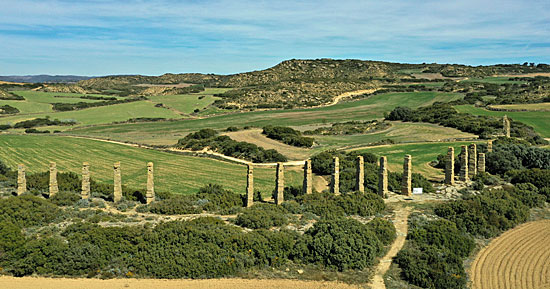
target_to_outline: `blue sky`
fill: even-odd
[[[286,1],[194,0],[172,1],[156,0],[142,1],[14,0],[0,0],[0,75],[49,74],[103,75],[112,74],[138,74],[157,75],[169,72],[233,73],[263,69],[290,58],[348,58],[417,63],[425,62],[479,64],[536,62],[550,63],[550,0],[526,0],[517,1],[499,0],[420,1],[416,0],[310,1]]]

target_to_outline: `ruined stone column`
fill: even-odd
[[[147,184],[146,199],[146,203],[149,204],[155,200],[154,181],[154,166],[152,162],[148,162],[147,165]]]
[[[403,170],[402,183],[402,194],[409,196],[413,195],[412,194],[412,184],[411,186],[412,178],[412,159],[411,155],[406,155],[404,158]]]
[[[461,163],[460,172],[460,180],[463,181],[467,181],[469,180],[468,171],[468,151],[467,146],[463,145],[462,147],[461,145],[460,165]]]
[[[510,135],[510,121],[507,116],[508,115],[504,115],[503,120],[503,130],[504,136],[508,137],[509,139]]]
[[[479,153],[478,168],[478,173],[485,172],[485,153]]]
[[[82,172],[82,186],[81,197],[82,199],[86,199],[90,198],[90,180],[89,165],[88,161],[83,163]]]
[[[488,152],[492,152],[493,148],[493,140],[488,140],[487,145],[487,150]]]
[[[340,183],[339,176],[339,159],[338,157],[334,157],[333,160],[333,169],[331,185],[330,189],[331,193],[335,194],[339,194],[339,181]]]
[[[303,193],[306,194],[311,194],[312,192],[312,169],[311,160],[309,159],[305,161],[304,168],[304,172],[303,189]]]
[[[468,156],[469,154],[468,165],[468,174],[470,178],[477,174],[477,148],[476,144],[470,144],[469,147]]]
[[[448,149],[446,162],[445,173],[445,184],[450,185],[454,185],[454,149],[453,147],[449,147]]]
[[[356,170],[356,183],[355,190],[360,192],[364,192],[365,191],[364,186],[364,160],[363,156],[359,156],[357,157]]]
[[[25,165],[23,164],[19,164],[18,166],[18,170],[17,189],[17,195],[21,195],[26,192],[27,188],[26,181],[26,174]]]
[[[49,197],[51,197],[55,195],[59,191],[58,187],[57,178],[57,172],[56,163],[54,162],[50,162],[50,169],[49,188]]]
[[[122,190],[121,171],[121,166],[120,162],[115,162],[113,167],[114,169],[114,186],[113,197],[113,201],[116,202],[120,201],[122,198]]]
[[[254,187],[253,182],[254,182],[253,171],[253,165],[248,163],[247,168],[247,178],[246,195],[246,199],[245,206],[250,208],[253,204],[254,191]]]
[[[277,162],[276,177],[276,185],[274,199],[276,205],[279,205],[283,203],[284,199],[284,164],[280,162],[278,164]]]
[[[388,186],[387,165],[387,158],[384,156],[380,158],[379,167],[379,172],[378,189],[378,193],[382,198],[386,198],[385,197],[388,192]]]

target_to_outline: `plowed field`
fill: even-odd
[[[470,270],[470,275],[473,283],[471,288],[478,289],[489,289],[498,288],[502,289],[511,288],[533,289],[550,288],[550,220],[542,220],[524,224],[516,228],[506,232],[494,240],[485,248],[479,252]]]

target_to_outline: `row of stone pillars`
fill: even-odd
[[[113,164],[114,178],[113,201],[118,203],[122,198],[122,189],[121,166],[120,161]],[[88,199],[91,197],[90,174],[90,166],[88,162],[84,162],[82,169],[82,176],[81,199]],[[147,182],[146,201],[148,204],[155,200],[153,163],[149,162],[147,165]],[[57,180],[57,168],[55,162],[50,162],[49,177],[49,197],[53,197],[59,190]],[[17,195],[20,195],[26,192],[27,188],[26,179],[26,167],[22,164],[18,164]]]
[[[461,154],[460,165],[459,180],[463,181],[467,181],[478,173],[485,172],[485,153],[477,153],[477,144],[471,144],[468,146],[465,145],[461,146]],[[445,184],[450,185],[454,185],[455,180],[454,177],[454,150],[453,146],[448,148],[445,171]],[[492,151],[492,141],[487,142],[487,151],[490,152]]]
[[[284,200],[284,163],[278,163],[276,169],[276,184],[273,198],[276,205],[280,205]],[[411,197],[412,193],[411,183],[412,179],[412,156],[406,155],[404,160],[402,184],[402,193]],[[388,192],[388,170],[387,159],[385,156],[380,158],[378,194],[384,198]],[[334,156],[333,161],[330,188],[331,193],[336,194],[340,194],[340,181],[339,158]],[[254,189],[253,165],[248,163],[247,170],[247,176],[246,197],[245,206],[249,207],[253,205]],[[365,192],[364,179],[364,160],[363,156],[358,156],[356,160],[356,177],[355,190],[359,192]],[[302,189],[304,194],[311,194],[313,190],[312,187],[312,169],[311,160],[306,160],[303,167],[304,173],[303,185]]]

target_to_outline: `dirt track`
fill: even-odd
[[[533,289],[550,288],[550,220],[542,220],[524,224],[516,228],[506,232],[494,240],[485,248],[479,252],[470,269],[470,275],[473,289],[512,288]]]
[[[266,289],[270,288],[285,289],[303,288],[308,289],[327,288],[343,289],[362,288],[357,286],[334,282],[299,281],[293,280],[265,280],[243,279],[221,279],[199,280],[165,280],[143,279],[112,279],[108,280],[92,279],[45,278],[41,278],[25,277],[21,278],[7,277],[0,277],[0,288],[21,289],[35,288],[46,289],[71,289],[75,288],[84,289],[157,289],[236,289],[244,288],[251,289]]]

